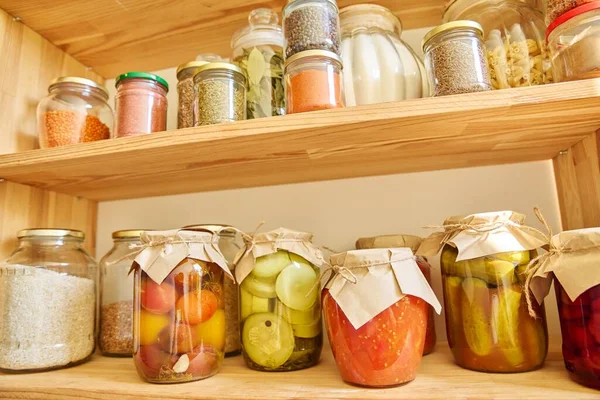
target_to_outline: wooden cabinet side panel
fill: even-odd
[[[562,221],[563,230],[569,230],[593,227],[600,227],[600,167],[599,136],[597,133],[587,137],[556,157],[553,161]]]

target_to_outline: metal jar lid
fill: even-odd
[[[143,232],[147,231],[145,230],[138,229],[136,230],[122,230],[116,231],[112,233],[112,238],[115,239],[132,239],[139,238]]]
[[[339,63],[341,69],[342,63],[342,59],[335,53],[330,51],[324,50],[306,50],[308,51],[303,51],[295,54],[287,59],[285,63],[285,68],[292,63],[301,59],[311,57],[322,57],[331,59]]]
[[[202,61],[194,60],[196,61],[191,61],[178,66],[176,73],[178,80],[180,80],[180,74],[186,70],[191,69],[191,68],[196,69],[210,62],[208,61]]]
[[[72,77],[66,76],[68,77],[60,77],[55,79],[51,81],[48,91],[49,93],[53,89],[63,84],[73,83],[88,86],[100,90],[105,96],[108,100],[109,94],[107,89],[102,85],[92,80],[84,78],[78,77]]]
[[[166,80],[159,76],[154,74],[143,72],[130,72],[119,75],[116,79],[115,86],[116,88],[123,81],[129,79],[144,79],[153,81],[158,83],[164,87],[168,92],[169,86]]]
[[[317,2],[314,0],[288,0],[288,2],[284,8],[286,8],[295,3],[304,3]],[[323,0],[328,3],[329,3],[334,6],[336,10],[339,10],[339,8],[336,0]]]
[[[427,33],[423,39],[422,44],[423,49],[429,41],[440,34],[446,32],[458,29],[462,29],[467,28],[476,31],[479,35],[483,36],[484,31],[482,26],[478,23],[474,21],[466,20],[460,20],[443,24],[433,29]]]
[[[65,229],[39,228],[34,228],[30,229],[20,230],[17,234],[17,238],[21,239],[27,237],[39,237],[62,238],[74,238],[82,240],[85,238],[85,234],[81,231],[77,230]]]
[[[223,224],[197,224],[195,225],[189,225],[182,228],[184,229],[188,228],[193,229],[200,229],[207,230],[213,232],[218,233],[219,236],[231,237],[235,237],[236,232],[235,228],[231,225]]]

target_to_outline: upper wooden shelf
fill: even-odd
[[[0,178],[16,182],[100,201],[302,182],[521,162],[550,159],[600,128],[600,79],[568,83],[390,103],[301,114],[170,131],[135,137],[102,141],[0,156]]]
[[[368,400],[385,399],[389,400],[412,399],[480,399],[489,398],[509,400],[520,398],[531,400],[598,399],[598,391],[586,388],[570,381],[559,353],[550,353],[543,368],[534,372],[514,374],[487,374],[465,370],[453,364],[447,345],[438,345],[438,350],[424,358],[416,379],[404,386],[388,389],[366,389],[348,385],[341,380],[330,352],[326,350],[319,365],[313,368],[294,372],[274,373],[252,371],[245,367],[241,357],[226,359],[221,372],[206,380],[191,383],[171,385],[154,385],[143,382],[137,375],[131,359],[118,359],[95,356],[90,362],[73,368],[36,374],[6,375],[0,374],[0,399],[92,399],[96,400],[131,399],[209,399],[213,400],[260,399],[278,400],[297,399],[359,399]]]
[[[0,8],[14,16],[66,52],[107,79],[129,71],[151,71],[175,66],[194,59],[200,53],[216,53],[229,58],[231,36],[239,28],[245,25],[250,11],[259,7],[268,7],[280,11],[288,0],[123,0],[117,1],[43,0],[35,1],[13,0],[0,0]],[[377,0],[369,2],[385,5],[401,18],[405,29],[437,25],[441,23],[444,0]],[[340,8],[353,4],[364,3],[366,0],[337,0]]]

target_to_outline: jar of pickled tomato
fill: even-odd
[[[360,238],[356,241],[356,249],[386,248],[409,247],[415,254],[423,240],[421,237],[410,235],[383,235],[374,237]],[[423,356],[432,352],[436,344],[437,339],[436,334],[434,316],[434,309],[430,305],[428,309],[427,328]],[[421,256],[417,256],[416,261],[423,275],[431,286],[431,266],[427,258]]]
[[[388,387],[400,385],[414,380],[421,362],[426,335],[428,305],[433,306],[439,314],[441,307],[431,288],[423,279],[415,280],[415,276],[421,273],[412,252],[409,248],[357,250],[330,256],[332,274],[322,293],[324,317],[332,351],[342,379],[351,384],[370,387]],[[403,294],[401,287],[405,290],[419,295]],[[363,297],[370,298],[369,302],[356,301]],[[375,292],[379,294],[375,299],[371,294]]]
[[[230,273],[223,255],[218,250],[219,235],[213,233],[184,230],[142,232],[142,250],[135,258],[134,293],[134,362],[140,376],[150,383],[172,383],[193,381],[209,377],[217,373],[224,357],[225,341],[225,318],[223,292],[223,282]]]

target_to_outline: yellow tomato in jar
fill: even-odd
[[[139,320],[140,325],[139,329],[140,345],[150,345],[156,343],[160,333],[169,323],[169,316],[164,314],[154,314],[144,310],[141,310]]]
[[[197,325],[197,331],[199,340],[201,341],[203,345],[210,345],[221,352],[224,348],[225,340],[225,314],[223,309],[218,309],[209,320],[206,321]]]

